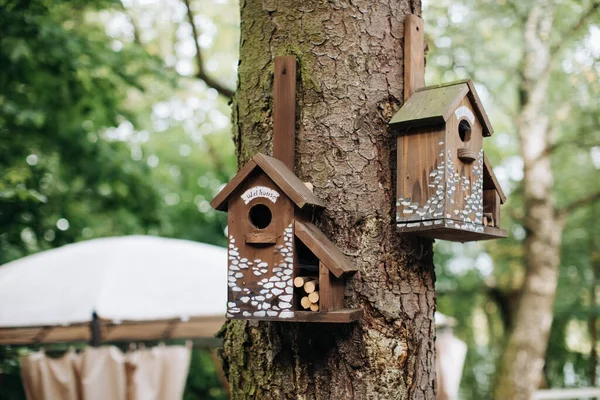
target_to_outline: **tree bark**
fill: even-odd
[[[561,239],[564,223],[558,214],[553,197],[553,176],[550,157],[549,119],[546,111],[548,82],[550,71],[550,37],[554,13],[553,0],[541,0],[531,7],[526,23],[524,33],[525,52],[522,67],[522,78],[519,90],[521,107],[517,122],[521,154],[524,164],[524,175],[523,179],[526,235],[524,246],[526,274],[510,333],[500,363],[494,395],[496,400],[519,399],[530,399],[541,381],[548,339],[553,317],[553,306],[558,278]]]
[[[240,167],[256,152],[271,154],[273,57],[279,55],[296,55],[298,59],[296,174],[304,181],[312,182],[315,192],[329,207],[315,218],[318,225],[361,270],[346,284],[346,306],[363,308],[364,316],[361,322],[350,324],[326,324],[228,321],[223,332],[224,344],[222,356],[233,399],[433,399],[435,390],[433,313],[435,305],[432,241],[400,236],[396,231],[394,213],[395,136],[387,127],[388,120],[399,107],[403,88],[403,23],[405,15],[420,12],[420,2],[416,0],[376,1],[264,1],[241,1],[241,37],[238,87],[233,102],[234,137]]]

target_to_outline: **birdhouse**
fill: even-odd
[[[254,319],[276,321],[313,322],[351,322],[361,317],[362,309],[344,309],[344,293],[345,279],[357,270],[312,221],[314,211],[325,206],[312,192],[287,166],[277,159],[258,154],[248,162],[210,203],[215,209],[228,212],[228,292],[227,317],[231,319]]]
[[[499,228],[500,218],[500,205],[504,203],[506,198],[483,151],[483,138],[492,136],[493,130],[472,82],[468,80],[438,86],[426,87],[416,90],[388,124],[398,133],[397,144],[397,195],[396,210],[397,226],[401,232],[413,232],[421,236],[461,242],[507,237],[507,232]]]

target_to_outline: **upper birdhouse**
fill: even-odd
[[[362,309],[344,309],[344,279],[356,270],[337,247],[311,222],[314,210],[325,206],[282,161],[258,153],[249,161],[210,203],[215,209],[228,212],[228,294],[227,317],[233,319],[254,319],[278,321],[350,322],[361,317]]]
[[[506,199],[489,163],[483,152],[483,137],[492,136],[493,130],[472,82],[468,80],[437,86],[421,88],[414,92],[388,124],[398,132],[397,147],[397,224],[401,232],[413,232],[422,236],[462,242],[507,237],[506,231],[499,228],[500,218],[500,206]]]

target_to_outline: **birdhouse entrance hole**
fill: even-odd
[[[272,219],[272,215],[271,211],[267,205],[261,204],[253,205],[249,211],[249,218],[252,225],[259,229],[264,229],[270,225]]]
[[[458,131],[461,141],[465,143],[470,141],[471,137],[471,126],[469,122],[465,119],[464,119],[459,122],[458,129]]]

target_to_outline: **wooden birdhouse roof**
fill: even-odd
[[[254,156],[216,196],[210,203],[213,208],[220,211],[227,211],[228,201],[238,187],[243,182],[258,168],[263,172],[295,203],[297,207],[302,208],[307,205],[311,205],[317,207],[324,207],[322,201],[311,192],[304,184],[287,166],[277,159],[259,153]]]
[[[491,136],[493,133],[493,129],[473,84],[472,80],[463,80],[446,84],[426,87],[419,89],[413,94],[393,117],[389,124],[396,129],[405,130],[412,128],[445,123],[456,109],[465,96],[468,96],[481,123],[483,128],[483,136]]]
[[[501,204],[504,204],[506,200],[506,197],[494,173],[490,163],[487,157],[484,152],[484,158],[483,181],[483,190],[493,189],[497,189],[496,190],[500,198]]]
[[[311,222],[296,220],[294,223],[295,236],[302,241],[315,256],[338,278],[344,274],[356,272],[357,268],[350,263],[346,257],[335,244],[330,241],[320,229]]]

